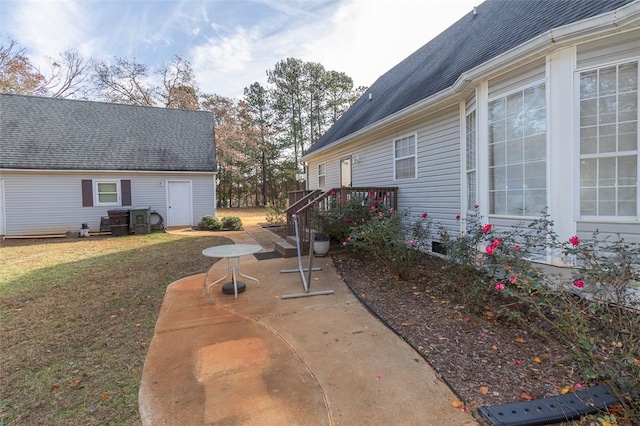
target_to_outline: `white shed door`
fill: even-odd
[[[168,181],[168,222],[167,226],[192,226],[192,205],[191,182],[185,181]]]

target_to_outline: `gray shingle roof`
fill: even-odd
[[[379,78],[305,154],[313,152],[377,122],[420,101],[451,87],[462,74],[550,30],[620,8],[634,0],[488,0],[478,6],[476,15],[471,11],[450,27]],[[367,100],[370,92],[372,96],[372,101]]]
[[[179,171],[198,172],[216,172],[213,118],[212,112],[145,107],[96,102],[0,94],[0,169],[99,170]]]

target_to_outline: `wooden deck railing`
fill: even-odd
[[[293,226],[293,217],[296,213],[298,217],[298,229],[301,240],[301,247],[306,247],[310,239],[310,230],[315,228],[313,222],[313,216],[316,208],[329,212],[333,208],[340,208],[352,200],[368,200],[377,199],[378,203],[392,209],[397,210],[398,202],[398,187],[343,187],[341,188],[334,188],[324,191],[316,190],[309,193],[290,206],[286,211],[287,219],[287,234],[291,236],[295,235],[295,230]],[[334,202],[338,199],[338,203]]]

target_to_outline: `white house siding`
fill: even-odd
[[[108,216],[108,210],[128,209],[135,207],[148,206],[167,219],[166,179],[189,180],[193,182],[193,197],[194,201],[193,212],[194,224],[203,216],[215,213],[215,184],[211,174],[189,174],[122,173],[114,174],[106,173],[22,172],[11,172],[3,171],[2,178],[4,182],[4,204],[6,216],[5,236],[65,234],[69,230],[79,230],[82,223],[87,223],[92,233],[99,230],[101,217]],[[82,207],[81,181],[84,179],[110,179],[131,180],[132,206],[104,206]]]
[[[455,216],[461,213],[461,164],[460,145],[461,125],[459,104],[456,104],[434,116],[428,117],[424,126],[418,131],[418,179],[411,181],[403,182],[399,194],[400,208],[411,208],[415,215],[427,212],[433,220],[446,226],[455,234],[460,228]]]
[[[582,240],[592,239],[594,231],[599,231],[598,239],[603,239],[607,238],[609,242],[617,241],[618,235],[628,242],[640,243],[640,223],[636,222],[625,223],[617,222],[596,222],[580,221],[577,236]]]
[[[576,80],[578,75],[582,70],[628,61],[638,60],[640,56],[640,30],[635,30],[600,39],[578,45],[576,49],[577,63]],[[581,238],[590,238],[597,229],[603,238],[607,236],[614,238],[616,233],[627,241],[640,242],[640,211],[634,221],[624,220],[617,221],[610,217],[605,219],[585,218],[580,217],[579,210],[579,198],[576,196],[577,235]],[[636,197],[640,196],[640,187],[636,192]],[[579,125],[576,118],[576,129]],[[576,177],[580,172],[576,170]],[[577,147],[577,155],[580,155]]]
[[[216,196],[215,177],[210,174],[209,175],[193,176],[191,175],[187,178],[192,181],[193,217],[192,225],[197,225],[205,215],[215,215],[216,211],[216,206],[215,204]]]
[[[339,187],[339,166],[340,158],[350,155],[358,160],[352,165],[353,186],[395,186],[399,187],[398,206],[401,210],[410,209],[416,214],[426,211],[437,221],[452,228],[454,232],[458,229],[455,217],[460,211],[460,121],[458,104],[432,116],[426,117],[419,126],[400,128],[382,135],[376,135],[376,140],[369,143],[362,142],[338,149],[332,150],[328,154],[315,156],[309,164],[310,168],[309,189],[317,189],[317,164],[325,162],[327,166],[326,188]],[[417,178],[411,179],[394,180],[393,169],[393,139],[417,133]]]
[[[577,46],[577,68],[587,68],[628,59],[640,57],[640,30],[635,30],[626,32],[613,36],[599,39],[586,43],[581,44]]]

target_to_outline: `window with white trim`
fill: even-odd
[[[477,185],[476,162],[477,156],[476,133],[476,111],[473,110],[466,115],[465,121],[466,137],[465,135],[466,145],[466,160],[467,208],[470,212],[477,203]]]
[[[326,184],[326,163],[320,163],[322,164],[318,164],[318,188],[324,188]]]
[[[489,102],[489,177],[490,181],[489,194],[490,204],[489,209],[491,214],[518,216],[538,216],[547,204],[546,174],[547,156],[546,93],[546,86],[543,82]]]
[[[638,61],[603,67],[593,70],[581,72],[579,76],[580,84],[580,210],[581,216],[597,216],[636,217],[638,213],[638,86]]]
[[[95,195],[94,206],[119,206],[121,202],[120,181],[106,181],[94,180],[94,193]]]
[[[394,140],[394,158],[395,180],[415,178],[417,174],[416,170],[417,166],[416,151],[417,153],[416,142],[416,135],[414,134],[403,138]]]

